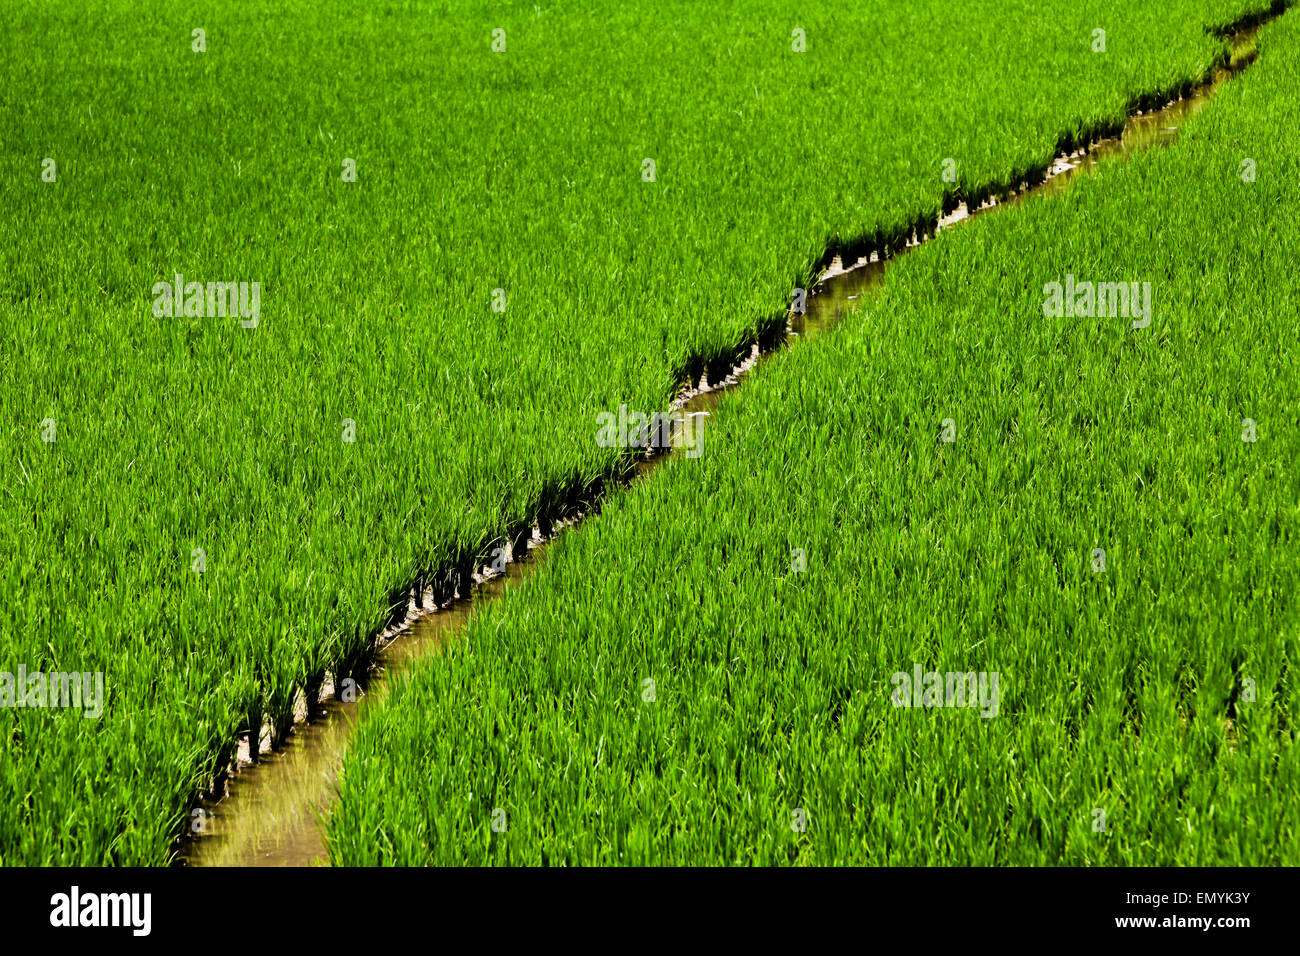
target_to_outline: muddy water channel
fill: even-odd
[[[238,768],[223,784],[221,796],[202,800],[194,809],[194,832],[178,845],[179,865],[301,866],[327,863],[322,823],[334,800],[344,751],[362,714],[385,697],[392,677],[416,658],[438,651],[464,626],[475,606],[500,596],[508,584],[531,572],[546,544],[536,529],[525,554],[506,564],[504,574],[481,567],[469,594],[437,610],[428,594],[424,611],[413,601],[406,622],[382,635],[374,669],[354,701],[324,700],[307,708],[282,747],[253,762],[242,756]],[[963,203],[939,221],[938,230],[949,229],[969,218],[1014,203],[1030,192],[1057,192],[1075,176],[1092,172],[1105,160],[1174,141],[1184,120],[1204,107],[1216,88],[1253,62],[1257,26],[1233,36],[1230,62],[1192,94],[1160,109],[1130,116],[1121,134],[1098,141],[1086,149],[1058,157],[1043,181],[969,210]],[[784,347],[828,330],[882,281],[890,260],[875,253],[848,264],[837,257],[827,268],[807,302],[807,313],[791,315]],[[747,371],[764,358],[755,346],[750,356],[720,382],[704,382],[684,392],[673,405],[672,448],[638,462],[637,479],[689,448],[684,433],[703,427],[727,390],[735,387]],[[576,521],[555,528],[553,536],[565,533]],[[908,249],[928,239],[922,235],[907,244]]]
[[[507,563],[505,573],[478,579],[469,595],[442,609],[419,616],[386,636],[366,685],[358,689],[355,700],[345,702],[331,696],[317,704],[277,751],[265,750],[255,763],[241,755],[238,770],[227,779],[221,797],[201,800],[193,817],[195,833],[181,843],[178,864],[196,866],[306,866],[327,863],[322,818],[333,803],[344,750],[362,713],[382,700],[393,677],[415,658],[438,651],[467,621],[474,605],[499,597],[508,581],[522,577],[528,561]]]

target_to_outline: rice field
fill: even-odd
[[[0,503],[0,863],[162,866],[173,861],[197,800],[238,757],[281,746],[307,702],[365,681],[377,635],[404,616],[412,586],[445,603],[483,563],[604,494],[599,514],[557,542],[533,577],[478,613],[446,652],[419,662],[361,722],[327,827],[332,863],[1296,863],[1294,535],[1296,529],[1293,235],[1297,34],[1293,13],[1264,28],[1260,60],[1163,149],[939,237],[891,264],[888,281],[833,331],[762,366],[716,410],[703,449],[620,491],[636,449],[597,439],[603,413],[666,410],[679,390],[782,338],[790,310],[834,256],[895,250],[953,209],[1045,176],[1058,153],[1118,129],[1128,114],[1186,92],[1229,58],[1228,28],[1279,6],[1258,0],[902,2],[852,9],[747,0],[721,11],[688,4],[262,3],[231,5],[6,0],[0,22],[12,50],[0,90],[0,420],[5,476]],[[1045,285],[1150,283],[1150,325],[1045,311]],[[25,674],[81,674],[83,707],[26,706]],[[975,673],[972,708],[926,712],[926,673]]]
[[[1297,325],[1289,275],[1300,248],[1291,212],[1300,198],[1296,171],[1300,22],[1288,16],[1264,33],[1260,62],[1182,128],[1176,145],[1112,163],[1064,191],[941,235],[891,266],[883,285],[833,331],[762,366],[718,411],[699,462],[676,461],[559,543],[532,579],[479,617],[444,655],[422,661],[363,725],[345,763],[341,800],[330,821],[330,852],[339,864],[1295,865],[1300,859],[1300,767],[1295,740],[1300,516]],[[1083,289],[1091,281],[1150,283],[1150,313],[1101,310]],[[1052,284],[1077,279],[1071,314],[1054,314]],[[978,676],[954,702],[951,678],[931,698],[930,673]]]

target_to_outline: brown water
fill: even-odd
[[[533,569],[547,545],[535,531],[526,556],[508,563],[502,575],[481,569],[471,594],[440,610],[421,612],[412,604],[408,621],[382,636],[376,665],[357,702],[345,703],[332,699],[313,708],[310,719],[298,723],[280,751],[267,752],[257,762],[241,761],[220,799],[202,801],[203,831],[182,841],[178,861],[181,865],[303,866],[328,863],[321,821],[336,798],[336,787],[345,749],[360,716],[386,696],[391,677],[416,658],[439,651],[465,624],[475,606],[494,599]],[[1030,192],[1059,192],[1077,175],[1094,172],[1105,160],[1174,141],[1185,118],[1202,110],[1217,87],[1253,62],[1257,26],[1233,37],[1231,62],[1192,95],[1160,109],[1130,117],[1121,134],[1057,159],[1044,182],[970,211],[964,205],[939,221],[939,230],[951,228],[973,216],[1016,202]],[[883,279],[889,261],[874,254],[849,265],[835,259],[808,300],[807,314],[790,316],[786,346],[829,330]],[[638,462],[637,475],[643,477],[671,456],[686,452],[685,427],[704,428],[725,392],[736,386],[743,375],[763,358],[756,349],[722,381],[687,390],[673,405],[676,419],[690,421],[673,430],[671,450]],[[556,536],[577,522],[557,527]],[[926,241],[918,237],[907,248]]]

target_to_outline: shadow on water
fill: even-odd
[[[197,866],[303,866],[327,863],[322,821],[335,799],[344,752],[361,715],[386,697],[391,680],[412,660],[438,651],[466,624],[475,606],[501,596],[508,583],[519,581],[537,566],[539,554],[548,544],[535,529],[526,557],[508,562],[502,574],[482,567],[469,594],[431,612],[417,612],[413,600],[407,622],[384,637],[373,672],[353,703],[331,698],[314,706],[307,720],[297,723],[283,746],[253,762],[241,761],[240,769],[229,777],[219,798],[205,799],[195,809],[202,829],[181,841],[177,864]],[[1044,181],[1001,201],[991,200],[972,212],[963,205],[939,221],[939,231],[1014,202],[1033,192],[1058,193],[1077,175],[1093,172],[1105,160],[1174,142],[1185,119],[1201,110],[1219,86],[1254,62],[1257,26],[1233,35],[1230,61],[1194,93],[1160,109],[1134,115],[1125,123],[1122,133],[1057,159]],[[806,314],[790,315],[785,346],[829,331],[883,280],[890,259],[873,255],[850,264],[834,259],[808,300]],[[759,355],[757,347],[725,380],[686,390],[673,405],[674,426],[669,450],[638,460],[636,474],[643,477],[670,458],[686,453],[722,398],[748,370],[780,349]],[[551,540],[577,522],[571,521],[556,528]],[[900,255],[926,240],[914,239]],[[432,594],[427,592],[425,607],[433,607]]]

